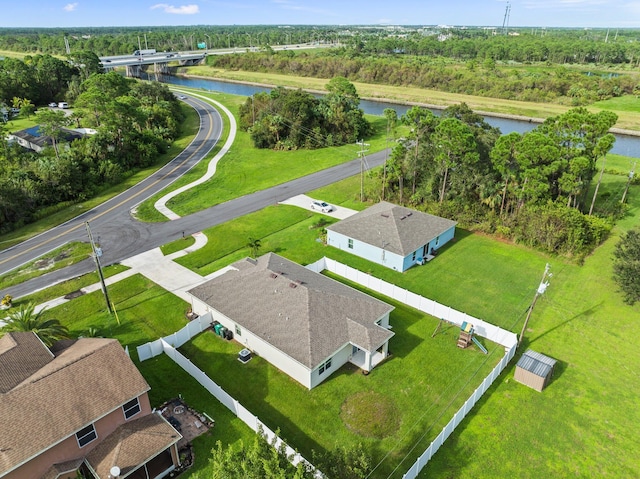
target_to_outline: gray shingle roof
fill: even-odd
[[[376,321],[392,311],[393,307],[354,289],[275,254],[269,253],[256,260],[246,259],[232,264],[236,268],[189,291],[195,297],[203,301],[240,325],[312,370],[346,344],[350,342],[372,352],[393,336],[392,332],[376,324]]]
[[[528,349],[518,361],[517,366],[540,377],[546,377],[553,368],[557,361],[542,354],[529,349]]]
[[[413,252],[457,224],[457,222],[386,202],[380,202],[354,215],[327,227],[327,229],[339,233],[356,240],[382,248],[384,241],[384,249],[404,257]]]
[[[149,390],[149,386],[117,340],[97,338],[83,338],[56,352],[46,364],[42,365],[10,389],[0,394],[0,471],[8,471],[40,453],[59,441],[72,435],[77,431],[125,403]],[[0,341],[1,377],[15,375],[11,371],[21,369],[20,358],[26,353],[12,350],[21,345],[24,338],[33,333],[7,333]],[[33,353],[36,349],[35,344],[28,338],[26,348]],[[16,344],[12,347],[7,347],[11,342]],[[47,349],[41,342],[39,347]],[[35,354],[45,354],[41,351]]]

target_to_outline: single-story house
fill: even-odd
[[[41,153],[45,148],[53,145],[53,141],[50,136],[44,135],[39,125],[38,125],[9,134],[6,139],[10,142],[15,142],[23,147]],[[58,143],[63,142],[71,142],[79,139],[83,137],[87,134],[95,133],[95,130],[87,129],[75,129],[61,128],[62,133]]]
[[[556,360],[535,351],[528,349],[521,357],[517,363],[514,378],[515,380],[532,388],[540,392],[547,386],[551,379],[555,368]]]
[[[347,362],[353,363],[367,373],[388,356],[388,341],[393,335],[389,328],[389,315],[394,308],[379,300],[273,253],[268,253],[257,259],[246,258],[233,264],[226,272],[190,290],[193,311],[203,315],[209,311],[214,319],[234,333],[234,338],[255,354],[262,357],[291,377],[310,389],[316,386]]]
[[[383,201],[336,223],[327,227],[327,244],[402,273],[416,264],[421,264],[433,258],[435,252],[454,237],[457,222]]]
[[[159,414],[152,412],[148,396],[149,386],[117,340],[98,338],[59,341],[49,350],[33,332],[12,332],[0,337],[0,457],[0,479],[76,479],[79,471],[87,478],[107,479],[116,466],[122,479],[156,479],[169,475],[180,463],[176,445],[182,436]]]

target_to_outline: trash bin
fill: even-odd
[[[221,325],[223,324],[217,323],[219,324],[215,324],[214,329],[215,333],[220,336],[222,335],[221,330],[225,327]]]

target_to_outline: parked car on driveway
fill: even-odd
[[[325,202],[319,201],[313,201],[311,204],[311,209],[320,211],[323,213],[328,213],[333,211],[334,209],[335,208],[331,205]]]
[[[55,102],[50,102],[48,106],[51,108],[55,108],[59,105]]]

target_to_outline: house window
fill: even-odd
[[[348,247],[349,249],[353,249],[353,239],[348,239]]]
[[[126,403],[122,406],[124,414],[125,419],[128,419],[140,412],[141,408],[137,397],[132,400]]]
[[[416,251],[414,251],[412,255],[412,261],[414,261],[415,263],[416,257]]]
[[[435,246],[438,246],[439,244],[439,236],[437,236],[435,242]]]
[[[239,325],[236,325],[235,328],[235,332],[237,336],[241,336],[241,329]]]
[[[76,435],[79,447],[83,447],[93,441],[97,438],[97,434],[93,423],[77,432]]]
[[[327,370],[331,368],[332,363],[332,359],[331,358],[329,359],[320,365],[319,372],[320,375],[324,373]]]

